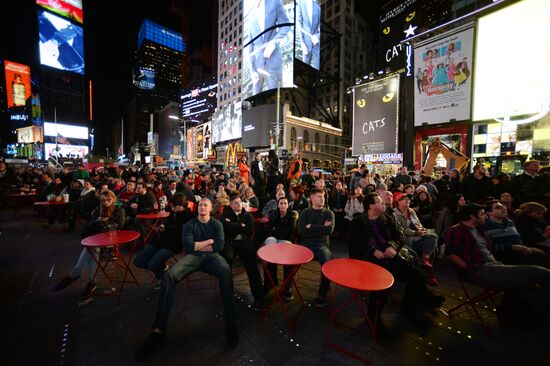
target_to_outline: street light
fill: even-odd
[[[276,155],[279,156],[280,129],[280,90],[281,84],[279,80],[275,78],[268,72],[262,69],[257,69],[258,72],[266,76],[271,78],[275,81],[277,82],[276,109],[276,113],[275,136],[276,140],[275,149]]]

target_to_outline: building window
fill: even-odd
[[[314,151],[318,152],[322,151],[322,150],[319,144],[320,144],[320,136],[318,132],[316,132],[315,135],[315,142]]]
[[[296,131],[295,127],[292,127],[290,133],[290,147],[292,151],[295,149],[296,145]]]

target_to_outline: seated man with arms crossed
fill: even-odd
[[[236,324],[236,313],[234,301],[234,290],[232,274],[229,265],[219,253],[224,248],[224,234],[221,222],[211,217],[212,203],[209,199],[203,197],[198,206],[198,217],[194,218],[185,224],[183,231],[183,245],[187,255],[178,260],[172,268],[166,272],[162,280],[156,316],[153,326],[153,330],[144,344],[140,347],[135,356],[135,362],[143,361],[154,351],[158,348],[164,339],[170,311],[174,300],[176,284],[196,271],[202,271],[218,278],[221,294],[226,325],[227,343],[230,348],[235,348],[238,342],[238,330]]]

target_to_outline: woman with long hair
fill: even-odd
[[[303,187],[301,185],[297,185],[290,188],[289,193],[291,200],[289,204],[290,210],[297,211],[299,214],[303,210],[309,207],[309,204],[307,199],[305,196]]]
[[[363,190],[359,185],[354,188],[353,194],[349,198],[346,204],[345,209],[346,214],[344,218],[351,222],[355,216],[360,215],[364,211],[363,200],[364,196],[363,195]]]
[[[125,210],[121,207],[116,207],[116,196],[112,191],[107,190],[100,193],[100,206],[91,212],[91,218],[89,222],[82,232],[81,237],[83,238],[107,231],[114,226],[120,230],[125,222]],[[89,299],[96,288],[96,284],[92,281],[97,268],[96,261],[99,255],[99,251],[95,252],[96,260],[93,259],[88,249],[82,249],[78,260],[75,266],[69,275],[63,278],[59,283],[54,286],[53,291],[59,291],[65,288],[80,277],[85,267],[88,269],[86,285],[80,297],[80,303],[84,302]]]
[[[433,205],[433,201],[432,197],[429,192],[425,191],[420,191],[418,194],[417,201],[418,203],[416,211],[419,218],[423,226],[430,229],[434,228],[435,224],[433,218],[433,212],[434,210]]]
[[[348,196],[343,184],[341,181],[336,181],[336,182],[330,193],[330,201],[329,206],[334,213],[335,217],[335,232],[339,235],[345,234],[346,230],[346,221],[344,220],[345,214],[345,207],[348,200]]]

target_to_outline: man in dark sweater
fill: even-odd
[[[523,242],[512,220],[508,219],[507,210],[498,200],[487,201],[485,210],[488,216],[488,218],[482,228],[491,240],[493,244],[495,258],[505,264],[525,264],[538,265],[550,269],[550,256],[540,249],[523,245]]]
[[[162,280],[156,316],[153,326],[153,330],[146,341],[138,350],[134,358],[136,362],[144,361],[154,351],[158,348],[164,339],[169,316],[175,294],[175,285],[196,271],[201,271],[216,277],[219,283],[226,325],[227,343],[230,348],[236,348],[238,341],[238,330],[236,324],[236,313],[234,301],[234,288],[231,270],[226,261],[219,253],[224,248],[224,234],[221,222],[211,217],[212,203],[209,199],[203,198],[198,205],[198,217],[187,222],[183,229],[183,246],[187,255],[178,260],[172,268],[166,272]]]
[[[494,193],[493,185],[491,180],[486,174],[486,170],[485,165],[479,164],[474,167],[473,174],[470,175],[463,180],[462,185],[462,192],[466,201],[476,203],[484,203],[488,197],[493,195]]]
[[[396,188],[400,183],[404,186],[408,184],[412,184],[412,178],[408,173],[408,169],[405,165],[399,169],[399,173],[396,175],[395,180],[395,184]]]
[[[300,243],[313,251],[316,260],[322,265],[333,257],[330,248],[330,238],[335,226],[335,217],[332,211],[324,207],[325,203],[324,190],[319,188],[313,188],[310,193],[311,207],[303,210],[300,214],[298,222],[298,233],[300,237]],[[321,274],[321,278],[316,305],[323,308],[326,304],[326,297],[330,282],[325,276]]]

